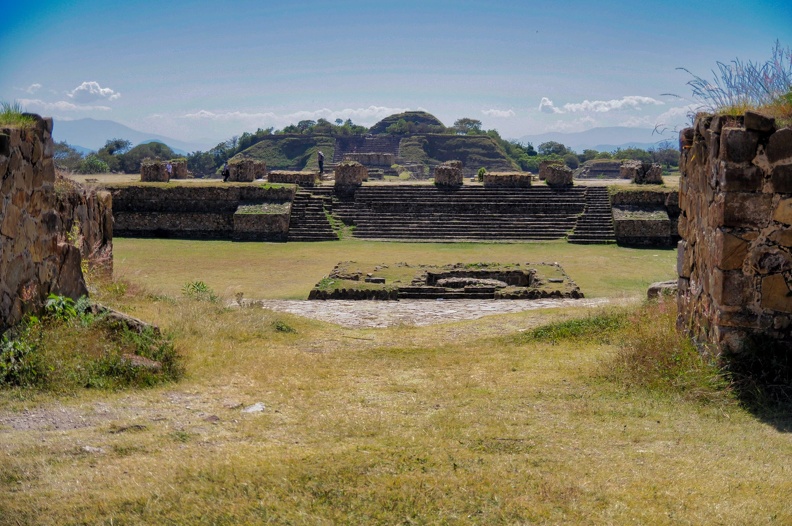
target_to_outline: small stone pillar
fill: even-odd
[[[353,195],[356,191],[368,177],[368,172],[367,168],[357,161],[344,161],[335,166],[335,177],[334,192],[338,195]]]
[[[661,164],[645,162],[634,160],[629,160],[623,162],[620,168],[620,177],[626,179],[630,179],[637,184],[663,184]]]
[[[141,182],[169,182],[170,177],[166,169],[165,163],[148,159],[143,161],[141,164]]]
[[[442,164],[437,166],[434,171],[434,175],[435,185],[448,188],[457,188],[463,186],[463,181],[462,162],[457,160],[453,160],[451,161],[447,161]]]
[[[549,164],[541,163],[544,165],[540,167],[540,179],[543,178],[548,186],[559,188],[566,187],[571,187],[573,184],[573,171],[565,165],[559,164]]]

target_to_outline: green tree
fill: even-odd
[[[454,122],[453,128],[457,134],[480,134],[481,132],[482,121],[470,118],[460,118]]]
[[[83,155],[78,151],[64,141],[62,141],[55,144],[54,148],[53,159],[56,167],[63,170],[76,171],[83,159]]]
[[[90,154],[81,162],[77,168],[77,172],[83,174],[89,174],[106,173],[110,171],[107,164],[95,154]]]
[[[549,155],[553,154],[561,156],[572,152],[564,145],[555,141],[549,141],[539,145],[538,150],[539,155]]]
[[[564,164],[568,167],[573,170],[578,168],[579,164],[578,156],[573,153],[568,153],[563,156]]]
[[[120,157],[121,163],[121,167],[125,173],[136,173],[140,171],[141,164],[144,159],[163,160],[174,159],[176,155],[171,148],[164,144],[159,142],[151,142],[138,145]]]

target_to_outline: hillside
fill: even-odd
[[[399,123],[399,121],[403,121],[409,125],[409,131],[424,132],[440,132],[446,128],[441,121],[434,116],[426,112],[420,111],[409,111],[402,113],[388,116],[372,126],[368,132],[372,134],[380,134],[387,133],[388,128]]]
[[[321,150],[326,159],[332,159],[335,146],[335,138],[324,135],[274,135],[265,137],[259,142],[233,157],[236,158],[244,157],[264,161],[270,170],[301,170],[306,169],[317,170],[318,166],[316,152]]]

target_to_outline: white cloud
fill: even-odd
[[[60,111],[110,111],[111,107],[103,106],[79,105],[66,101],[48,102],[37,99],[22,99],[18,102],[29,111],[43,111],[47,112]]]
[[[544,113],[564,113],[560,109],[555,106],[552,100],[551,100],[546,97],[542,97],[538,110]]]
[[[358,124],[372,124],[387,116],[405,111],[407,109],[378,106],[372,106],[364,108],[349,108],[341,110],[333,110],[326,108],[311,111],[305,110],[284,114],[277,114],[273,112],[215,112],[202,109],[198,111],[181,115],[182,118],[194,120],[208,120],[230,122],[244,122],[260,124],[264,121],[278,125],[295,124],[302,120],[316,120],[323,118],[331,122],[337,119],[351,119]]]
[[[86,81],[71,91],[67,96],[80,103],[88,103],[99,100],[106,100],[110,101],[115,100],[121,97],[121,94],[110,88],[102,88],[97,81]]]
[[[511,109],[507,110],[489,109],[487,110],[482,110],[482,114],[487,115],[493,117],[504,118],[508,118],[516,116],[516,113]]]
[[[650,97],[640,96],[626,96],[620,99],[585,101],[578,103],[568,103],[559,108],[547,97],[543,97],[539,106],[539,110],[545,113],[575,113],[579,112],[596,113],[603,113],[617,110],[630,109],[641,110],[643,106],[652,105],[663,105],[663,102]]]
[[[40,83],[34,83],[24,90],[28,93],[31,94],[37,93],[36,92],[43,87]]]

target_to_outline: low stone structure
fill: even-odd
[[[169,182],[170,178],[166,168],[166,164],[160,161],[144,160],[141,164],[141,182]]]
[[[352,152],[344,154],[343,159],[345,161],[352,161],[357,162],[363,165],[370,166],[391,167],[396,161],[396,157],[393,153],[375,152]]]
[[[621,161],[601,160],[592,160],[584,163],[583,167],[579,171],[577,175],[578,178],[592,178],[613,179],[617,179],[621,178]]]
[[[679,295],[679,325],[711,352],[722,357],[729,368],[741,375],[759,377],[764,383],[792,386],[792,227],[792,128],[776,129],[774,120],[749,111],[744,118],[698,115],[693,126],[680,132],[681,163],[679,231],[682,237],[678,251]]]
[[[548,186],[555,187],[568,187],[573,185],[573,171],[565,165],[546,162],[542,162],[540,165],[540,173],[539,177],[544,180]]]
[[[531,186],[532,182],[532,174],[529,172],[486,172],[483,176],[483,183],[485,187],[498,188],[526,188]]]
[[[614,225],[614,231],[617,243],[622,246],[663,247],[673,247],[679,239],[677,227],[677,222],[680,212],[678,204],[679,195],[677,191],[659,189],[655,190],[641,190],[625,189],[614,192],[611,197]]]
[[[270,171],[267,178],[270,183],[277,183],[296,184],[302,187],[314,187],[319,173],[311,171],[296,171],[275,170]]]
[[[621,163],[620,177],[624,179],[628,179],[637,184],[663,184],[662,173],[662,166],[657,163],[644,162],[635,160],[628,160]]]
[[[133,237],[169,237],[189,239],[219,239],[284,241],[288,233],[290,206],[295,194],[295,186],[277,186],[241,184],[201,186],[196,185],[170,186],[166,187],[142,184],[109,186],[113,196],[114,231],[116,236]]]
[[[247,158],[233,158],[228,163],[228,167],[229,175],[227,179],[228,182],[252,182],[257,179],[263,179],[267,178],[266,162]]]
[[[85,245],[83,232],[90,232],[90,239],[107,239],[104,232],[96,232],[107,225],[100,220],[94,225],[93,218],[108,218],[99,208],[100,198],[81,199],[72,195],[69,188],[59,188],[56,194],[56,178],[53,160],[52,119],[29,115],[35,123],[28,127],[0,127],[0,280],[0,330],[4,330],[20,321],[26,313],[40,313],[49,294],[57,294],[75,299],[87,294],[81,267],[81,250]],[[63,213],[72,215],[61,215],[57,209],[62,206]]]
[[[334,172],[335,181],[334,186],[334,191],[337,195],[352,196],[356,191],[368,177],[368,172],[367,168],[357,161],[351,161],[347,160],[336,165]]]
[[[437,186],[453,188],[454,187],[461,187],[463,184],[463,180],[462,161],[453,160],[451,161],[447,161],[434,168],[434,181]]]

